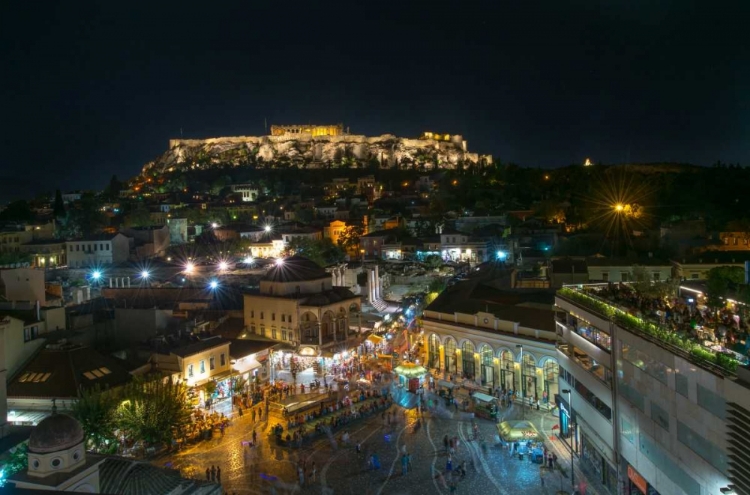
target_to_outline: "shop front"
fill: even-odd
[[[626,495],[660,495],[634,467],[624,461],[627,471],[627,478],[625,491]]]
[[[555,400],[559,407],[559,436],[574,452],[578,453],[580,441],[578,427],[576,423],[575,412],[571,409],[567,400],[561,395],[559,394],[555,396]]]
[[[597,447],[586,429],[582,428],[580,432],[581,448],[581,462],[589,467],[597,475],[600,482],[612,493],[616,493],[617,481],[617,471],[607,460]]]

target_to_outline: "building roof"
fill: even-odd
[[[224,345],[229,344],[230,340],[219,337],[212,337],[207,339],[176,348],[169,351],[173,354],[183,358],[203,352],[210,349]]]
[[[345,287],[333,287],[329,290],[320,292],[310,296],[301,304],[304,306],[325,306],[350,299],[360,298]]]
[[[61,244],[65,244],[66,241],[63,239],[37,239],[30,242],[23,244],[23,246],[52,245]]]
[[[675,260],[676,262],[684,264],[716,264],[721,263],[742,264],[746,261],[750,261],[750,251],[705,251],[680,260]]]
[[[569,258],[552,259],[552,273],[557,274],[587,274],[587,265],[586,260]]]
[[[147,463],[118,457],[107,457],[99,467],[100,493],[132,495],[169,494],[191,495],[214,494],[220,495],[222,490],[219,484],[201,480],[182,478],[178,470],[157,467]]]
[[[47,346],[39,351],[34,358],[17,372],[9,383],[7,393],[8,397],[57,398],[78,398],[81,390],[98,385],[102,388],[121,386],[131,380],[131,376],[119,363],[116,359],[103,355],[88,347],[69,344],[56,344]]]
[[[23,321],[24,326],[27,326],[42,321],[37,318],[35,310],[4,309],[0,309],[0,320],[6,317],[11,317]]]
[[[231,339],[230,344],[230,357],[234,359],[240,358],[266,350],[274,346],[277,342],[270,340],[266,341],[243,339]]]
[[[324,279],[329,279],[330,275],[321,267],[317,263],[302,256],[297,255],[282,259],[282,263],[274,265],[261,280],[265,281],[286,283],[287,282],[297,282]]]
[[[72,417],[65,414],[58,414],[53,412],[53,414],[44,419],[32,430],[28,445],[30,452],[42,454],[64,451],[74,446],[82,443],[84,439],[84,433],[81,423]]]
[[[394,228],[392,229],[386,229],[372,232],[372,233],[362,235],[360,238],[375,238],[386,237],[399,234],[404,231],[400,229]]]
[[[626,267],[631,267],[635,265],[644,266],[671,266],[671,262],[661,259],[648,257],[644,258],[631,259],[625,258],[618,258],[600,257],[596,256],[587,258],[586,262],[588,266],[603,266],[607,267],[611,266]]]
[[[110,241],[119,235],[123,235],[118,232],[116,233],[107,233],[99,234],[88,236],[81,238],[68,240],[67,242],[77,242],[100,241]]]

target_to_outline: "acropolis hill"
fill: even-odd
[[[341,124],[333,125],[272,125],[268,136],[246,136],[199,139],[173,139],[169,141],[169,150],[156,160],[147,164],[142,173],[163,173],[179,170],[202,169],[223,165],[239,166],[262,163],[273,165],[290,164],[311,168],[330,166],[344,166],[355,167],[375,162],[381,167],[388,168],[397,165],[403,167],[418,166],[425,169],[446,168],[456,168],[459,163],[470,164],[491,163],[492,157],[468,152],[466,142],[461,135],[439,134],[425,131],[418,139],[402,138],[389,134],[373,137],[349,134]]]

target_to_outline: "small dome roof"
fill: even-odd
[[[53,414],[43,420],[32,430],[29,441],[28,446],[30,452],[43,454],[47,453],[63,451],[68,449],[83,442],[84,438],[84,433],[81,425],[77,420],[70,416],[65,414]]]

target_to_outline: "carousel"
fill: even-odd
[[[408,386],[408,390],[415,393],[424,384],[424,379],[428,372],[424,367],[414,363],[403,363],[394,369],[394,373],[399,377],[399,384],[403,386]]]

